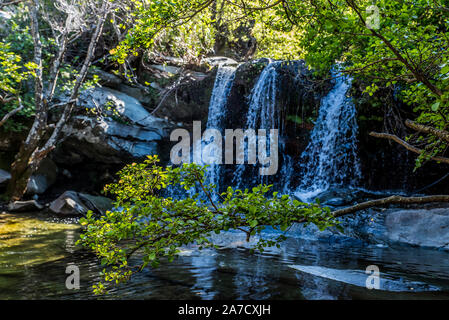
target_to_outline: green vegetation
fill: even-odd
[[[416,163],[418,168],[430,159],[449,163],[446,153],[449,141],[449,11],[447,0],[379,0],[375,2],[364,0],[174,0],[167,1],[125,0],[79,1],[75,7],[61,0],[56,3],[49,1],[30,0],[19,4],[12,18],[2,26],[0,48],[0,119],[4,118],[6,130],[18,130],[26,128],[10,115],[16,109],[17,115],[34,120],[33,125],[11,169],[12,177],[9,188],[10,200],[21,199],[26,190],[29,178],[59,141],[59,134],[75,109],[79,90],[97,84],[97,78],[85,81],[92,64],[113,71],[132,82],[138,83],[138,69],[150,60],[181,56],[185,65],[198,65],[204,56],[223,54],[235,57],[242,61],[258,57],[290,59],[304,58],[319,78],[328,78],[330,70],[338,64],[341,73],[350,74],[362,83],[365,96],[375,95],[387,89],[395,92],[400,100],[414,108],[414,121],[404,122],[415,133],[407,138],[398,138],[395,132],[371,134],[375,137],[393,140],[419,155]],[[315,224],[322,229],[336,224],[329,211],[318,204],[307,204],[270,192],[270,186],[260,186],[251,190],[226,190],[218,203],[211,200],[212,187],[204,185],[204,168],[193,165],[165,169],[157,165],[157,158],[150,157],[146,162],[125,167],[119,174],[119,182],[106,187],[106,191],[117,197],[115,210],[98,219],[90,214],[83,222],[87,229],[80,242],[93,250],[109,268],[105,272],[105,281],[122,282],[149,264],[156,266],[162,257],[173,258],[180,246],[195,243],[200,246],[211,246],[208,235],[222,230],[239,229],[251,236],[260,237],[265,226],[286,230],[292,223],[300,221]],[[191,197],[179,200],[160,195],[162,190],[178,183],[188,190],[195,185],[201,191]],[[261,250],[266,246],[276,245],[284,239],[268,240],[261,237],[255,248]],[[63,110],[57,121],[50,124],[50,112],[54,109]],[[131,255],[141,254],[141,264],[129,265]],[[312,122],[291,115],[287,119],[302,125]],[[59,101],[61,93],[67,93],[68,100]],[[101,293],[106,287],[100,283],[95,289]]]
[[[207,236],[236,228],[246,233],[248,241],[251,237],[259,238],[254,248],[261,251],[268,246],[279,246],[279,242],[286,240],[283,235],[273,239],[266,239],[260,234],[266,226],[272,226],[275,230],[285,231],[295,222],[313,223],[322,230],[337,223],[328,209],[316,204],[306,204],[293,199],[286,195],[280,195],[276,192],[270,193],[270,186],[261,185],[250,190],[234,190],[230,187],[220,195],[221,202],[212,201],[214,186],[204,184],[205,168],[194,164],[186,164],[177,168],[159,166],[157,156],[150,156],[142,163],[128,165],[118,173],[119,181],[105,187],[105,191],[116,196],[115,211],[110,211],[98,219],[90,213],[81,222],[87,229],[81,237],[80,243],[94,251],[101,261],[108,268],[104,270],[104,281],[119,283],[129,279],[133,273],[140,271],[148,264],[155,268],[163,257],[173,260],[182,245],[195,244],[201,248],[213,245]],[[189,197],[178,199],[162,196],[161,192],[169,187],[180,184],[186,191],[196,187],[199,191]],[[105,283],[101,282],[95,286],[95,293],[103,293],[106,289]],[[130,263],[132,255],[138,255],[139,263]]]

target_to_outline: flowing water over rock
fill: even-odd
[[[311,134],[309,145],[303,153],[300,160],[302,176],[301,183],[295,194],[302,199],[307,200],[327,190],[332,186],[355,186],[361,177],[360,166],[357,154],[357,138],[358,128],[356,118],[356,111],[351,99],[347,94],[351,86],[351,79],[341,76],[336,79],[336,83],[333,89],[322,100],[318,118],[315,123],[314,128]]]
[[[222,136],[224,135],[224,125],[226,116],[228,111],[226,107],[227,99],[234,80],[236,68],[227,66],[220,66],[218,70],[213,90],[209,107],[209,111],[207,125],[207,129],[214,129],[219,131]],[[211,164],[207,170],[206,177],[209,182],[218,186],[220,185],[221,176],[220,176],[222,165],[222,150],[216,150],[209,148],[210,153],[203,154],[203,162]],[[201,148],[198,152],[202,152]],[[207,144],[207,142],[200,145]],[[212,139],[209,143],[213,141]]]
[[[228,111],[226,107],[227,99],[234,80],[236,68],[229,66],[219,66],[218,69],[209,105],[208,121],[206,127],[211,132],[216,130],[220,135],[224,135],[224,122]],[[192,158],[191,160],[200,165],[208,164],[205,178],[208,183],[220,186],[222,163],[222,151],[215,148],[216,144],[212,143],[215,137],[206,137],[206,141],[201,140],[193,142]],[[186,191],[178,186],[169,187],[168,194],[171,196],[181,197]],[[189,190],[188,193],[193,194],[196,190]],[[213,194],[213,199],[217,200],[217,194]]]
[[[248,111],[246,117],[246,122],[245,129],[251,129],[256,130],[256,135],[258,129],[266,129],[268,134],[270,129],[277,129],[282,132],[281,112],[277,104],[278,86],[278,70],[284,62],[282,61],[270,61],[267,66],[264,68],[251,92]],[[257,174],[253,174],[256,165],[240,164],[237,168],[233,176],[233,183],[236,187],[241,188],[252,185],[267,183],[267,177]],[[252,140],[247,143],[245,150],[245,158],[248,159],[248,144],[257,142]],[[280,156],[284,157],[283,147],[281,144],[280,149]],[[267,147],[269,150],[269,143],[267,143]]]

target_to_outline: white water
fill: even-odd
[[[217,73],[211,98],[209,106],[209,109],[207,125],[207,129],[217,129],[223,136],[224,132],[224,128],[227,112],[226,104],[229,93],[232,87],[233,81],[234,81],[236,68],[227,66],[220,66]],[[206,178],[208,182],[219,186],[221,174],[222,162],[222,156],[220,159],[217,154],[222,155],[220,150],[211,150],[211,154],[203,154],[203,162],[210,163],[206,174]]]
[[[226,105],[228,96],[234,80],[236,68],[228,66],[219,66],[213,88],[209,105],[208,119],[206,129],[214,129],[219,131],[223,135],[227,110]],[[210,153],[204,155],[203,151],[204,147],[213,142],[213,139],[206,142],[202,139],[193,143],[191,162],[195,159],[201,159],[195,162],[199,165],[203,165],[208,164],[209,166],[206,171],[205,180],[206,184],[213,184],[219,187],[222,159],[221,154],[221,150],[217,150],[213,147],[209,148]],[[177,198],[182,198],[186,192],[182,187],[178,186],[168,186],[167,191],[169,196]],[[195,187],[187,192],[190,196],[196,193]],[[213,194],[213,200],[217,200],[218,194]]]
[[[356,110],[351,100],[347,95],[351,85],[351,79],[344,77],[338,77],[334,87],[327,96],[322,99],[318,117],[310,137],[310,141],[307,147],[301,156],[301,168],[302,176],[300,184],[294,194],[306,202],[320,193],[327,190],[332,186],[339,186],[352,187],[356,185],[361,176],[359,160],[357,154],[357,138],[358,128],[356,118]]]
[[[278,73],[277,69],[282,62],[280,61],[270,61],[268,65],[264,68],[251,92],[248,112],[247,114],[246,129],[259,129],[274,129],[280,127],[280,121],[279,110],[276,106],[276,101],[278,89],[277,87]],[[234,174],[233,183],[239,188],[245,185],[243,180],[245,176],[245,170],[248,164],[242,164],[237,166],[237,168]],[[253,177],[253,182],[259,183],[263,183],[263,176],[258,175]],[[247,152],[248,148],[245,148],[245,157],[247,157]],[[248,141],[248,143],[256,143],[253,141]]]

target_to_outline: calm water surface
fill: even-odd
[[[95,257],[75,245],[81,230],[75,220],[55,218],[45,214],[0,214],[0,299],[154,299],[373,299],[430,298],[449,299],[449,252],[408,247],[381,247],[343,238],[314,241],[303,239],[294,231],[280,249],[272,250],[263,254],[250,254],[242,233],[230,232],[216,237],[216,241],[223,249],[197,251],[195,247],[184,248],[178,258],[172,263],[163,263],[156,271],[148,268],[128,283],[112,289],[107,297],[94,297],[91,292],[91,285],[99,280],[101,267]],[[381,272],[381,290],[367,290],[364,285],[367,276],[364,271],[368,265],[377,265]],[[81,278],[79,290],[69,290],[65,288],[66,268],[69,264],[76,264],[80,269]]]

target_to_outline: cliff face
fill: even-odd
[[[245,128],[250,96],[256,82],[270,60],[262,59],[251,61],[238,65],[230,59],[209,59],[211,69],[201,68],[202,72],[184,69],[173,66],[153,66],[154,74],[146,74],[147,79],[154,80],[154,75],[169,74],[163,81],[151,82],[148,89],[125,84],[116,76],[100,71],[101,87],[82,92],[78,104],[78,109],[64,130],[63,139],[51,156],[52,169],[43,174],[48,182],[35,192],[41,194],[48,193],[57,194],[69,188],[79,191],[99,191],[104,184],[111,181],[114,173],[126,163],[140,160],[149,154],[159,154],[164,161],[168,163],[171,146],[176,142],[170,142],[169,137],[172,130],[179,127],[190,129],[193,121],[202,121],[204,130],[208,116],[209,104],[217,70],[216,65],[222,63],[236,66],[235,78],[227,99],[227,115],[225,127],[230,129]],[[445,174],[443,165],[429,164],[423,169],[413,172],[415,156],[401,148],[386,141],[379,141],[367,134],[371,131],[385,131],[385,119],[393,109],[401,114],[409,110],[386,93],[382,98],[386,106],[378,107],[379,97],[365,97],[359,84],[355,82],[351,91],[356,106],[359,129],[358,148],[362,171],[362,186],[376,190],[395,189],[415,191],[433,182]],[[313,128],[322,99],[335,84],[332,80],[315,79],[303,61],[285,61],[278,70],[276,103],[281,119],[280,134],[284,152],[295,162],[300,161],[300,156],[309,142],[310,133]],[[21,135],[2,132],[0,139],[0,169],[7,170],[19,145]],[[428,192],[443,192],[444,186],[437,185]],[[392,117],[398,122],[399,117]]]

